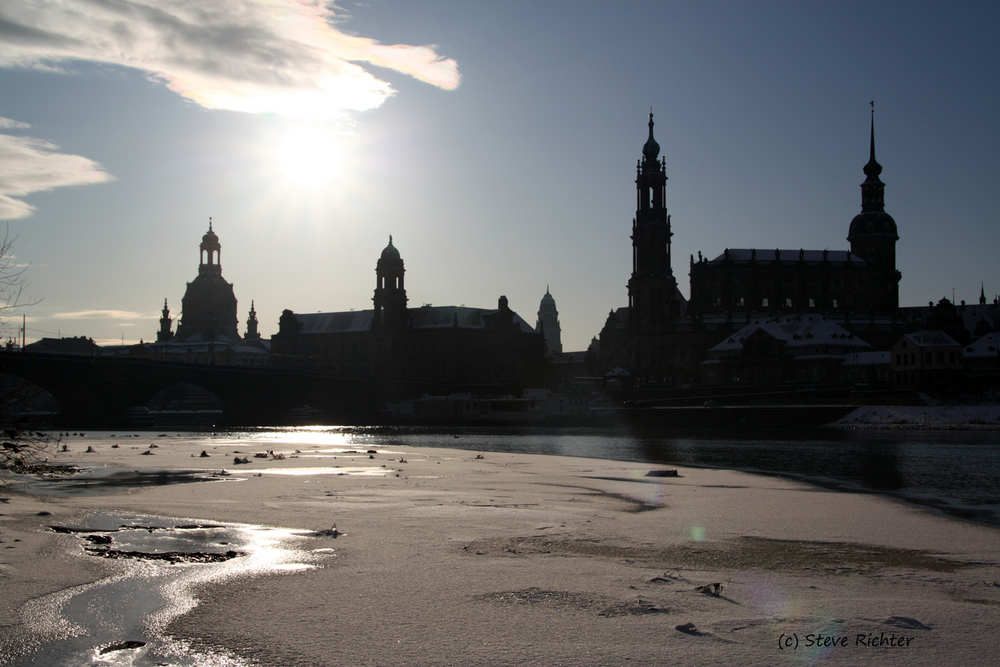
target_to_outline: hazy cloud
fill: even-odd
[[[56,152],[59,146],[37,138],[0,134],[0,221],[29,217],[35,208],[18,198],[34,193],[64,186],[98,183],[114,179],[98,163],[81,156]],[[0,127],[26,127],[28,125],[7,119],[0,119]],[[9,125],[1,121],[9,121]]]
[[[5,129],[29,129],[30,125],[26,123],[3,117],[0,117],[0,128]]]
[[[151,319],[154,317],[130,311],[110,310],[87,310],[73,312],[57,313],[53,314],[49,319],[115,319],[122,320]]]
[[[275,112],[289,117],[327,120],[341,117],[345,111],[375,108],[395,92],[388,83],[375,77],[356,63],[368,63],[395,70],[450,91],[459,85],[457,62],[439,56],[432,46],[382,45],[371,39],[350,35],[338,29],[336,14],[323,0],[10,0],[0,5],[0,67],[57,68],[71,61],[84,61],[136,68],[165,83],[169,88],[207,108],[252,112]]]

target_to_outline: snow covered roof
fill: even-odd
[[[763,331],[774,338],[785,342],[784,349],[790,353],[809,348],[827,348],[834,347],[842,349],[859,350],[871,349],[870,345],[820,314],[762,318],[756,319],[711,349],[708,353],[719,353],[742,351],[744,339],[759,331]]]
[[[803,261],[807,263],[819,263],[826,262],[836,264],[851,263],[866,266],[865,260],[849,251],[841,250],[772,249],[755,249],[731,248],[710,261],[714,263],[722,262],[728,259],[735,262],[747,262],[754,260],[760,263],[769,263],[778,260],[784,262]]]
[[[486,309],[461,306],[424,306],[419,308],[411,308],[407,309],[411,326],[417,329],[444,328],[487,329],[485,317],[497,313],[497,309]],[[370,331],[374,310],[353,311],[309,314],[305,313],[295,313],[295,317],[302,325],[299,334],[341,333],[346,332],[365,332]],[[514,323],[522,333],[534,333],[535,329],[514,312],[513,317]]]
[[[979,358],[997,359],[1000,348],[1000,333],[994,332],[983,336],[964,348],[962,357],[968,359]]]
[[[919,347],[945,347],[958,346],[959,344],[947,334],[941,331],[935,330],[931,331],[920,331],[908,334],[904,334],[902,338],[910,341]]]

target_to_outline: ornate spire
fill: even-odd
[[[649,130],[649,135],[647,141],[643,147],[644,162],[655,162],[659,156],[660,148],[659,144],[655,141],[653,131],[654,123],[652,109],[649,114],[649,120],[648,124]]]
[[[882,171],[882,166],[876,161],[875,152],[874,125],[874,101],[871,101],[871,125],[870,148],[870,157],[869,161],[864,168],[864,172],[868,177],[867,182],[876,182],[881,183],[878,177]]]
[[[255,310],[254,301],[252,300],[247,323],[247,331],[245,336],[245,340],[259,340],[261,337],[258,330],[258,324],[257,315]]]
[[[862,212],[877,212],[884,211],[884,183],[878,178],[882,171],[882,166],[876,161],[875,154],[874,123],[874,102],[871,101],[871,113],[870,158],[864,169],[866,180],[861,186],[862,190]]]
[[[167,303],[167,299],[165,298],[160,320],[160,329],[157,334],[157,342],[166,342],[173,338],[173,333],[171,329],[172,321]]]

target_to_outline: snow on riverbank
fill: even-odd
[[[831,426],[846,428],[902,428],[927,429],[1000,429],[1000,405],[978,406],[868,406],[859,408],[836,422]]]

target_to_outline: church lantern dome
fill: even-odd
[[[389,268],[402,265],[402,260],[398,249],[393,245],[391,236],[390,235],[388,244],[383,250],[377,264],[377,268]]]

